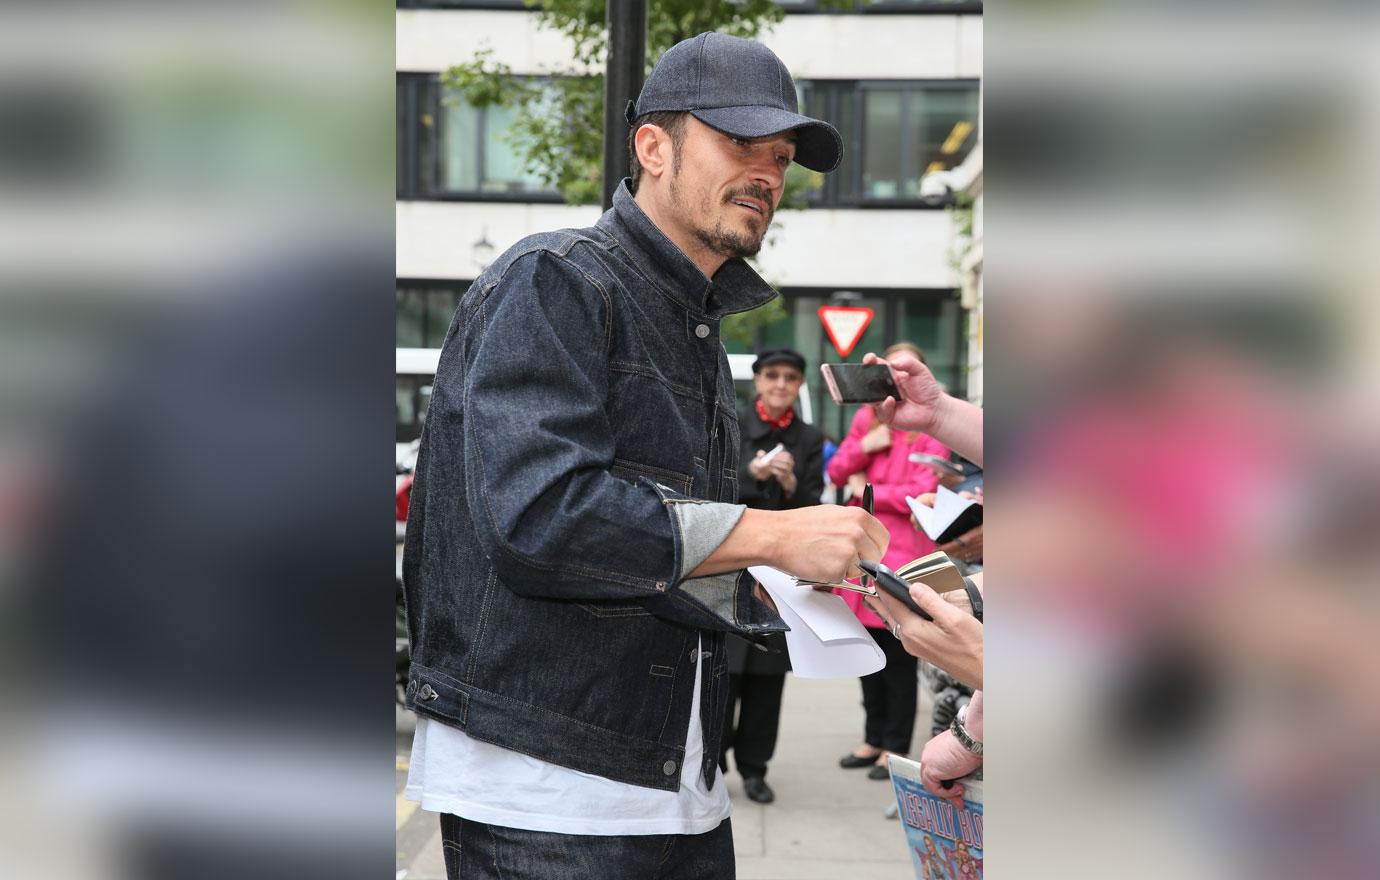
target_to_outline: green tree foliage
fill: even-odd
[[[487,49],[441,74],[451,102],[459,99],[476,107],[503,106],[515,110],[515,120],[507,136],[528,170],[559,191],[569,205],[599,204],[602,194],[604,68],[607,54],[606,0],[526,0],[536,12],[540,26],[567,36],[573,50],[567,66],[545,70],[541,79],[516,75]],[[647,73],[671,45],[710,30],[757,39],[785,16],[782,7],[772,0],[648,0]],[[722,328],[725,339],[750,346],[758,328],[787,316],[779,299],[759,309],[727,318]],[[822,175],[793,164],[788,173],[781,208],[805,208],[805,190],[822,185]],[[828,0],[828,5],[852,6],[853,0]]]
[[[469,61],[451,67],[441,77],[450,93],[477,107],[502,106],[516,109],[516,121],[510,133],[511,144],[523,158],[527,168],[560,192],[569,204],[596,204],[601,197],[604,76],[601,72],[606,62],[607,34],[605,26],[606,0],[545,0],[538,5],[530,0],[541,27],[560,32],[569,39],[573,51],[568,66],[543,71],[550,79],[536,80],[515,75],[507,66],[495,61],[491,51],[482,51]],[[671,45],[705,31],[713,30],[754,39],[783,18],[783,9],[771,0],[648,0],[647,71]]]

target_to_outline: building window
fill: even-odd
[[[802,111],[835,124],[845,141],[844,161],[834,174],[805,174],[805,196],[809,205],[821,207],[931,207],[920,200],[920,180],[927,172],[952,168],[965,158],[977,141],[978,87],[977,80],[909,81],[814,81],[799,82]],[[515,111],[503,107],[475,108],[445,93],[436,74],[401,74],[397,78],[397,198],[402,199],[444,199],[561,202],[561,194],[528,171],[507,137],[515,121]]]
[[[519,199],[525,201],[560,201],[559,193],[525,168],[522,160],[507,137],[517,115],[513,109],[494,106],[482,109],[466,104],[459,95],[444,88],[436,74],[403,74],[397,75],[397,151],[397,197],[401,199],[453,198],[468,199]]]
[[[836,5],[823,3],[818,0],[774,0],[788,12],[840,14],[865,13],[981,13],[983,4],[980,0],[856,0],[852,8],[841,8]],[[397,9],[512,9],[519,10],[540,7],[540,3],[530,4],[522,0],[396,0]]]
[[[470,284],[466,281],[399,280],[396,287],[395,346],[401,348],[441,348],[461,296]]]
[[[823,207],[887,206],[922,207],[919,183],[924,173],[956,167],[968,154],[977,140],[978,86],[976,81],[894,82],[815,81],[800,83],[803,112],[836,125],[845,141],[845,154],[839,169],[831,175],[813,175],[807,184],[806,197],[811,205]]]

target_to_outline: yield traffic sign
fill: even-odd
[[[820,306],[818,310],[819,317],[831,342],[842,357],[846,358],[857,344],[874,315],[874,309],[865,307],[829,306]]]

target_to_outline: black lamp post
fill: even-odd
[[[646,59],[646,39],[647,19],[646,0],[607,0],[606,14],[609,33],[609,46],[605,79],[604,112],[603,210],[610,208],[616,188],[629,171],[626,146],[629,128],[625,113],[628,102],[637,98],[643,84]]]

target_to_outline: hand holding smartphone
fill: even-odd
[[[864,560],[858,563],[860,568],[872,576],[878,585],[893,597],[900,601],[924,620],[932,621],[933,617],[921,608],[910,595],[908,584],[885,565]]]
[[[902,397],[894,382],[889,368],[885,363],[877,364],[822,364],[820,369],[832,399],[837,404],[877,403],[891,397],[899,401]]]

